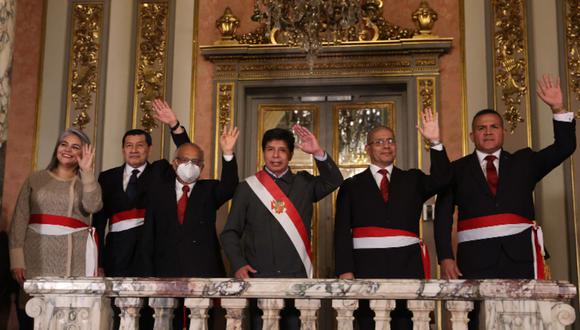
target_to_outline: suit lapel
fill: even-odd
[[[496,193],[496,199],[503,191],[504,190],[503,185],[505,185],[503,182],[507,180],[507,179],[502,180],[502,178],[507,178],[509,175],[512,163],[511,162],[511,154],[507,152],[502,150],[500,156],[500,160],[499,165],[500,163],[500,168],[498,172],[498,185]]]
[[[365,190],[371,191],[375,191],[375,197],[379,199],[384,203],[381,191],[375,180],[371,170],[369,166],[365,171],[361,173],[361,180],[365,188]]]
[[[492,195],[485,177],[480,163],[476,153],[475,154],[475,150],[471,155],[471,159],[469,161],[469,166],[471,174],[471,177],[475,180],[477,185],[487,196],[492,197]]]

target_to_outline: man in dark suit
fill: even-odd
[[[262,277],[290,278],[311,277],[313,273],[310,249],[310,233],[313,204],[328,195],[342,183],[342,176],[338,168],[327,153],[321,148],[315,136],[305,128],[299,125],[294,125],[293,129],[302,141],[296,146],[306,153],[314,156],[320,175],[314,176],[304,170],[294,174],[288,165],[293,155],[295,138],[290,130],[275,128],[265,132],[262,141],[265,165],[263,170],[248,178],[237,188],[226,225],[221,235],[223,247],[237,278]],[[296,329],[300,327],[297,310],[292,306],[287,305],[281,312],[282,329]],[[261,329],[261,320],[254,300],[251,304],[252,329]],[[294,305],[290,300],[287,304]]]
[[[224,277],[225,273],[216,231],[216,210],[232,197],[239,181],[237,165],[233,152],[236,141],[239,135],[237,128],[224,128],[219,141],[223,156],[221,180],[200,180],[199,176],[204,166],[204,153],[198,145],[191,143],[185,143],[176,150],[175,157],[171,163],[164,160],[157,161],[152,166],[144,228],[140,245],[142,275],[160,277]],[[174,328],[180,328],[185,325],[183,309],[178,309],[174,322]]]
[[[504,134],[503,118],[496,111],[488,109],[478,112],[473,119],[470,136],[475,145],[475,152],[452,163],[453,179],[448,189],[438,196],[436,207],[435,236],[442,278],[451,279],[461,278],[474,279],[500,278],[505,279],[524,279],[543,278],[543,251],[539,233],[540,229],[534,222],[533,192],[535,184],[572,154],[576,146],[574,115],[563,108],[563,99],[558,80],[545,75],[538,84],[537,94],[550,107],[554,115],[554,124],[555,143],[537,152],[527,147],[512,154],[502,149]],[[454,257],[451,242],[454,207],[458,206],[458,233],[457,264]],[[470,328],[477,326],[470,322]],[[477,310],[470,318],[476,317]]]
[[[394,166],[397,148],[393,130],[383,126],[377,127],[368,132],[366,150],[371,163],[366,170],[344,181],[339,191],[336,203],[335,234],[335,256],[336,274],[342,279],[367,278],[400,278],[419,279],[428,278],[429,270],[428,256],[419,236],[420,216],[424,202],[448,184],[451,176],[449,160],[439,138],[439,127],[437,117],[429,108],[422,114],[422,124],[418,130],[430,144],[431,166],[430,176],[417,169],[403,170]],[[407,310],[405,301],[397,301],[397,307],[391,314],[391,329],[412,329],[411,312]],[[369,300],[363,300],[355,314],[359,329],[375,329],[373,318],[374,314],[369,307]]]
[[[105,236],[105,229],[108,224],[109,228],[108,233],[99,248],[100,272],[104,275],[114,277],[137,276],[134,262],[137,246],[137,241],[142,229],[146,205],[146,187],[151,167],[147,160],[152,143],[151,136],[146,132],[140,129],[134,129],[126,132],[123,137],[122,144],[122,150],[125,163],[121,166],[110,169],[101,173],[98,180],[102,190],[103,202],[103,208],[93,216],[93,224],[102,240]],[[160,100],[155,100],[152,105],[155,112],[156,119],[170,127],[172,138],[177,146],[189,142],[189,138],[185,130],[180,124],[168,104]]]

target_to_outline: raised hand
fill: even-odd
[[[416,126],[419,131],[424,138],[428,140],[432,143],[439,142],[440,138],[438,118],[438,113],[433,113],[432,109],[428,107],[429,108],[425,108],[421,115],[421,124]]]
[[[232,155],[234,152],[234,148],[239,135],[239,131],[237,127],[232,126],[228,127],[226,125],[222,131],[219,140],[220,147],[224,155]]]
[[[154,99],[151,104],[153,109],[155,113],[153,114],[154,118],[158,120],[163,123],[172,127],[176,125],[178,121],[175,114],[167,102],[163,100],[159,99]]]
[[[541,80],[538,80],[537,89],[537,94],[543,102],[547,104],[551,108],[554,113],[563,112],[563,97],[560,85],[560,81],[558,77],[553,77],[550,75],[544,74]]]
[[[306,128],[296,123],[292,128],[299,138],[301,142],[296,144],[297,147],[305,153],[314,155],[320,157],[324,156],[325,152],[320,146],[315,136]]]
[[[83,172],[92,171],[93,161],[95,154],[95,149],[92,145],[88,144],[86,144],[82,146],[82,152],[80,156],[77,156],[77,160],[79,167]]]

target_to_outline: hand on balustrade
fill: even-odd
[[[444,279],[457,279],[461,276],[463,275],[460,271],[455,260],[453,259],[445,259],[440,262],[441,272],[441,277]]]
[[[24,276],[25,270],[24,268],[15,268],[11,270],[13,278],[22,286],[25,280],[25,274]]]
[[[353,273],[351,272],[346,272],[348,273],[344,273],[339,275],[339,279],[352,280],[356,279],[355,278]]]
[[[246,265],[242,267],[235,272],[235,277],[239,279],[245,279],[250,278],[249,273],[256,273],[257,271],[249,265]]]

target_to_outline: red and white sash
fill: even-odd
[[[313,269],[311,260],[311,246],[308,234],[301,217],[293,204],[266,172],[263,170],[247,178],[246,181],[250,187],[263,204],[279,222],[291,241],[299,255],[305,268],[308,278],[313,278]]]
[[[519,215],[510,213],[505,213],[466,219],[458,222],[458,243],[491,238],[510,236],[520,233],[532,227],[531,240],[533,254],[535,279],[545,279],[544,261],[543,257],[545,254],[542,228],[533,221]]]
[[[111,216],[110,225],[109,232],[119,232],[127,230],[138,227],[144,224],[145,209],[130,209],[130,210],[119,212]]]
[[[353,249],[371,249],[392,248],[409,246],[415,244],[420,244],[422,261],[424,273],[426,279],[430,279],[430,264],[429,253],[427,247],[416,233],[403,230],[378,227],[369,227],[358,227],[352,229],[353,243]]]
[[[89,234],[87,238],[86,249],[85,272],[86,276],[97,276],[98,256],[97,239],[94,227],[90,227],[79,219],[59,215],[41,214],[31,214],[28,227],[39,234],[44,235],[52,235],[54,236],[67,235],[85,230],[88,230]]]

